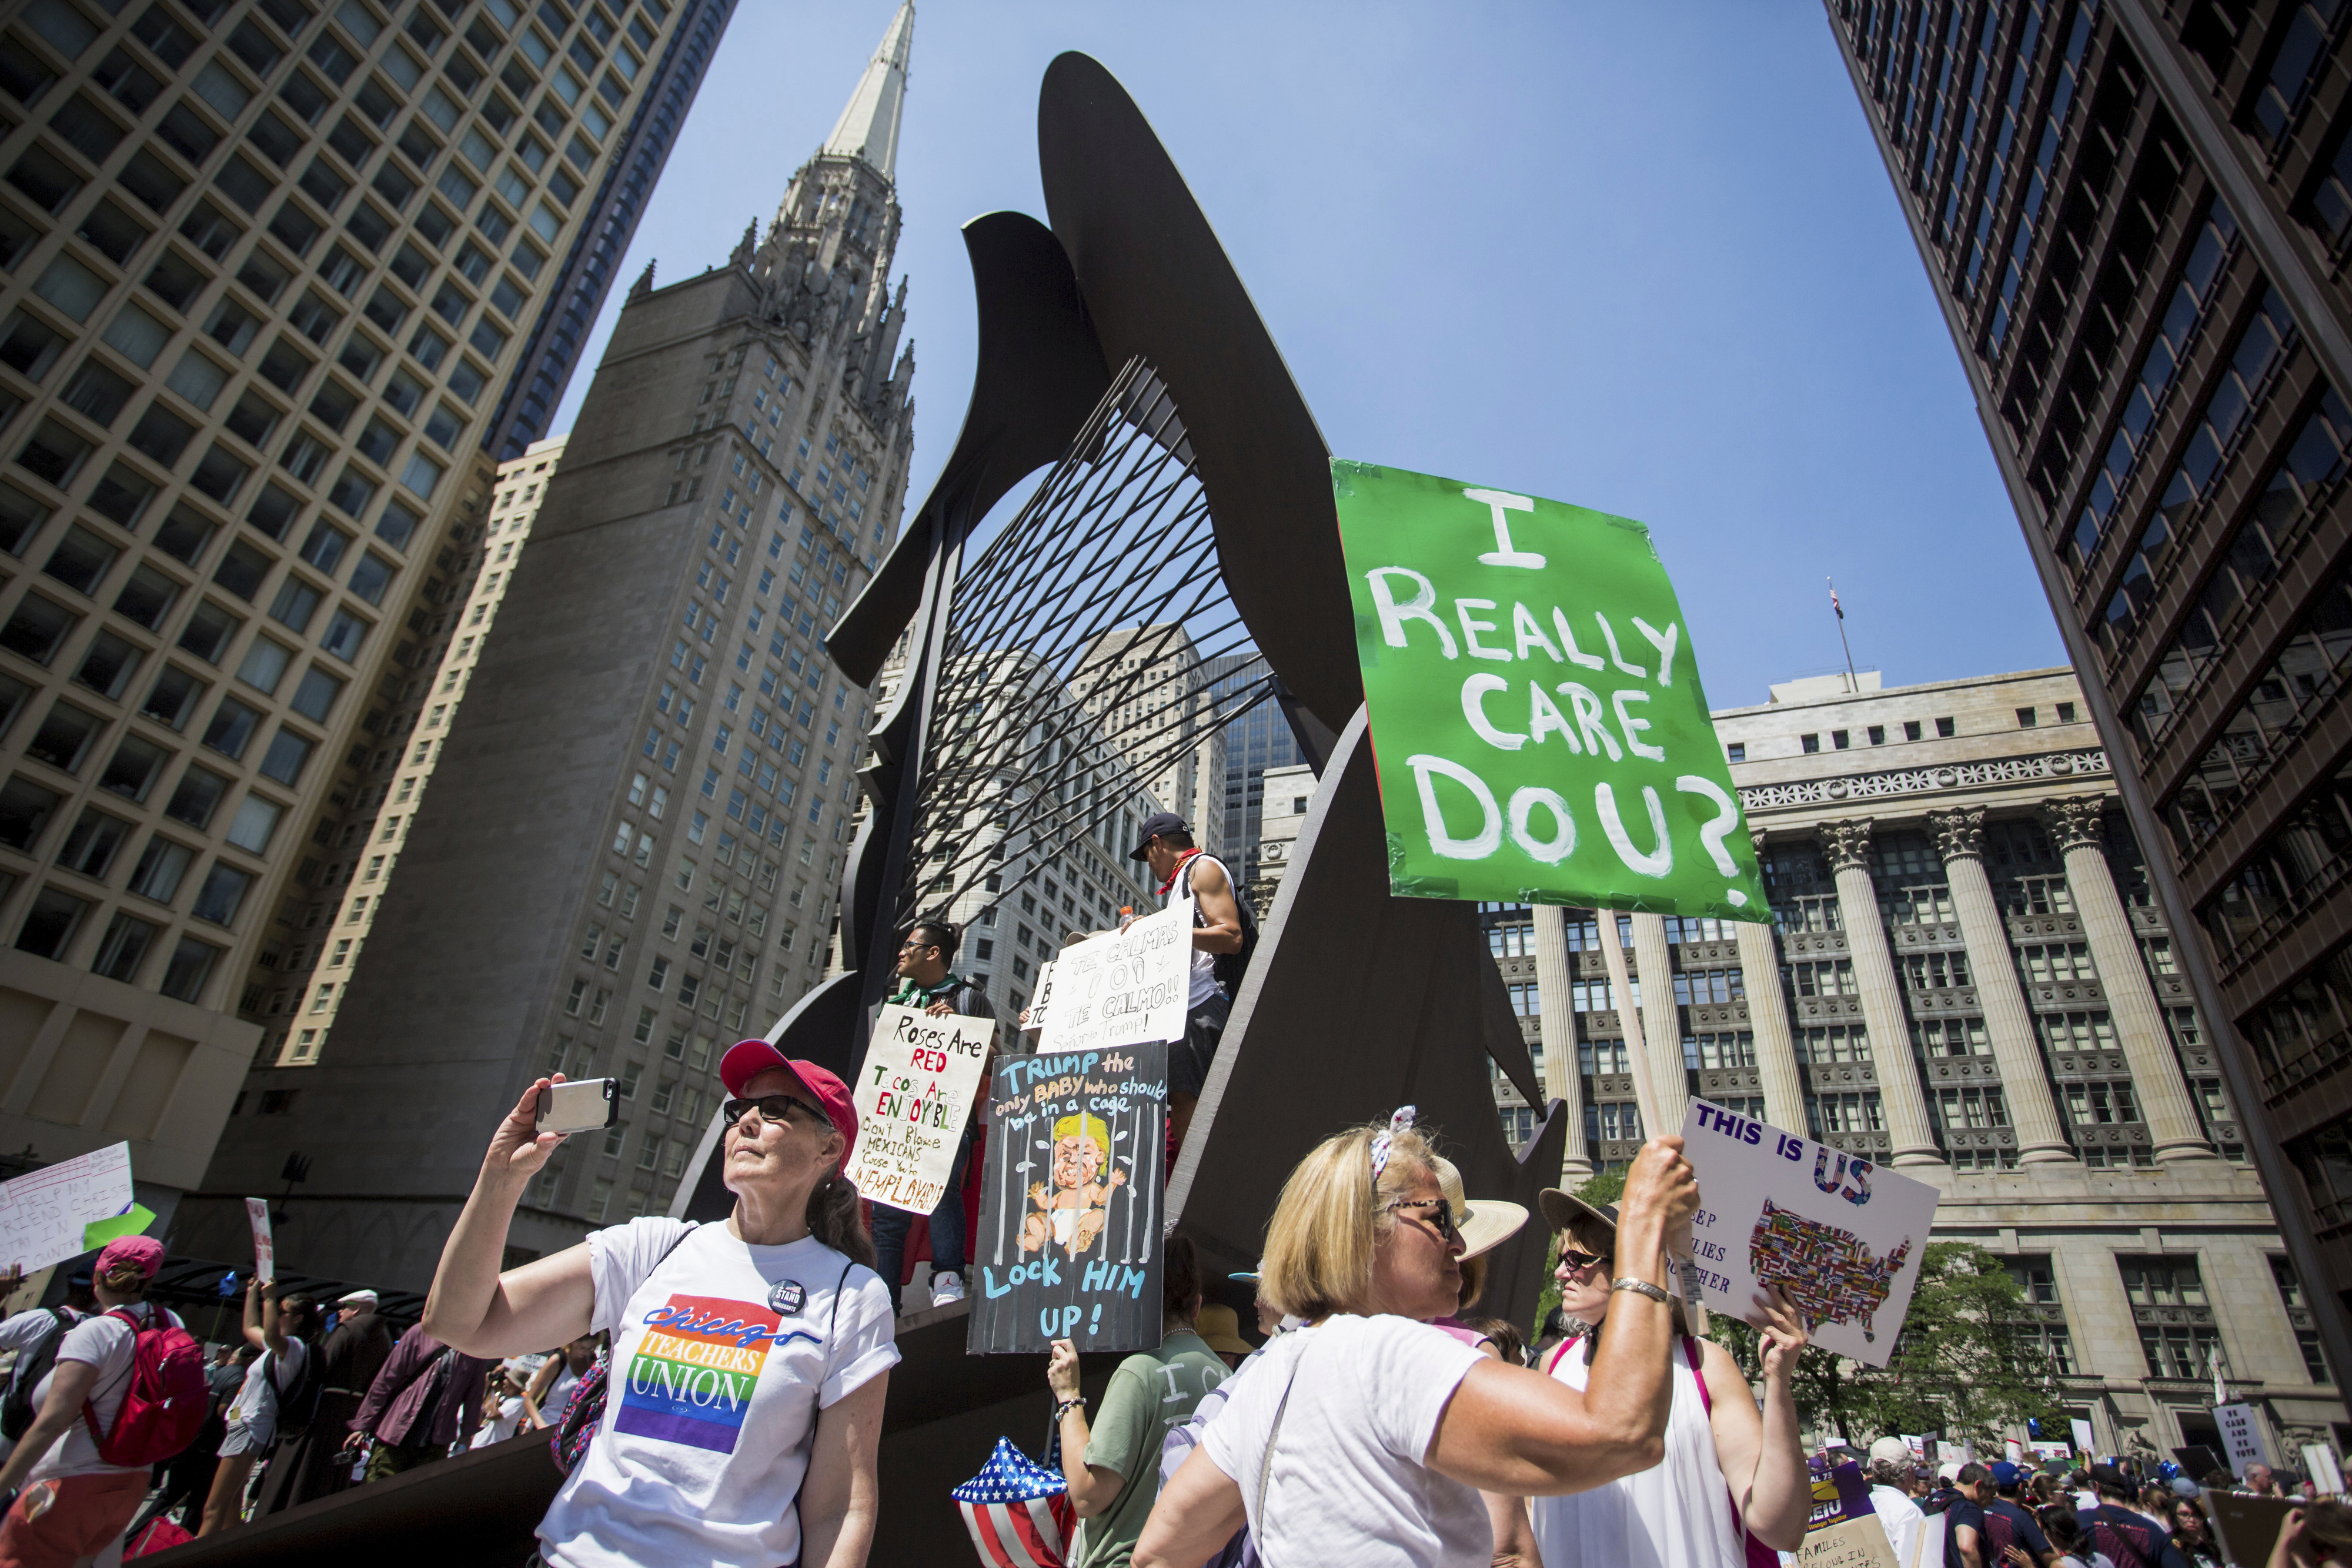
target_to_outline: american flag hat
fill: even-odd
[[[980,1474],[952,1491],[982,1563],[989,1568],[1063,1568],[1069,1559],[1075,1515],[1063,1475],[1033,1461],[1002,1436]]]

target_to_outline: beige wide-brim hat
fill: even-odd
[[[1618,1224],[1619,1211],[1616,1205],[1595,1206],[1563,1189],[1547,1188],[1538,1193],[1538,1204],[1547,1223],[1553,1231],[1565,1231],[1573,1221],[1580,1219],[1591,1220],[1606,1227],[1613,1233]]]
[[[1238,1313],[1233,1308],[1210,1302],[1200,1308],[1195,1325],[1196,1333],[1213,1350],[1223,1354],[1249,1354],[1255,1348],[1240,1336]]]
[[[1450,1205],[1456,1228],[1464,1237],[1465,1260],[1487,1252],[1517,1234],[1530,1218],[1525,1206],[1499,1199],[1468,1199],[1459,1169],[1444,1157],[1433,1156],[1442,1190]]]

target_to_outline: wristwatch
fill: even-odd
[[[1629,1291],[1669,1306],[1673,1305],[1673,1297],[1663,1288],[1634,1278],[1620,1278],[1612,1283],[1612,1291]]]

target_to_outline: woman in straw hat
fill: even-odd
[[[1489,1561],[1495,1542],[1481,1490],[1524,1497],[1597,1486],[1658,1462],[1668,1409],[1669,1297],[1632,1257],[1656,1259],[1667,1229],[1695,1212],[1698,1188],[1675,1137],[1652,1140],[1629,1170],[1623,1225],[1631,1244],[1621,1320],[1582,1391],[1487,1357],[1428,1324],[1460,1305],[1464,1245],[1429,1146],[1404,1109],[1385,1127],[1361,1127],[1325,1140],[1290,1173],[1269,1228],[1261,1283],[1266,1299],[1307,1325],[1276,1338],[1231,1385],[1235,1392],[1160,1495],[1132,1558],[1137,1568],[1196,1568],[1246,1523],[1269,1568],[1316,1563],[1388,1568]]]
[[[1790,1379],[1808,1336],[1802,1318],[1778,1287],[1759,1301],[1766,1395],[1761,1414],[1733,1357],[1716,1344],[1688,1336],[1679,1303],[1675,1304],[1671,1408],[1662,1460],[1577,1496],[1535,1498],[1528,1506],[1544,1568],[1769,1568],[1801,1542],[1812,1499]],[[1653,1242],[1621,1232],[1619,1208],[1593,1206],[1557,1188],[1539,1197],[1546,1220],[1560,1234],[1555,1275],[1561,1284],[1563,1312],[1591,1328],[1549,1353],[1544,1370],[1567,1386],[1581,1388],[1615,1334],[1616,1270],[1651,1259]]]

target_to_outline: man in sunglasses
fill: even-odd
[[[956,1015],[992,1019],[996,1017],[982,986],[950,970],[961,939],[961,927],[944,919],[925,919],[910,928],[897,957],[898,987],[886,1000],[935,1016]],[[961,1134],[947,1185],[929,1221],[932,1267],[931,1306],[964,1300],[965,1231],[964,1177],[971,1160],[974,1122],[969,1120]],[[915,1216],[879,1202],[874,1206],[872,1233],[877,1257],[877,1270],[889,1292],[894,1311],[900,1309],[906,1243]],[[983,1066],[983,1084],[992,1066],[993,1051]],[[981,1105],[976,1099],[971,1116],[978,1118]]]

